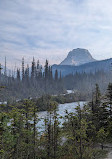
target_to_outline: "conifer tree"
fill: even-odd
[[[5,66],[4,75],[7,76],[7,65],[6,56],[5,58]]]
[[[24,134],[22,134],[24,127],[24,123],[22,111],[16,107],[12,107],[12,111],[10,112],[11,124],[11,132],[13,136],[13,145],[12,154],[12,158],[17,159],[15,158],[19,158],[20,154],[22,154],[22,141],[23,143],[22,138],[23,140],[22,135]]]
[[[37,62],[37,69],[39,72],[39,68],[40,64],[39,63],[39,59]]]
[[[59,135],[59,126],[56,110],[56,103],[54,102],[49,102],[48,105],[49,108],[47,114],[47,119],[45,121],[45,126],[46,142],[45,146],[46,154],[46,158],[50,159],[57,158],[58,158],[57,153],[58,155],[58,145],[59,139],[58,141]]]
[[[92,107],[93,118],[93,122],[96,128],[96,130],[99,130],[100,126],[100,114],[101,108],[100,110],[101,104],[101,95],[100,90],[98,84],[96,84],[95,89],[95,90],[94,94],[92,98],[93,98],[92,101],[91,105]]]
[[[1,69],[2,71],[1,63],[0,65],[0,83],[1,81]]]
[[[17,69],[17,80],[20,81],[20,69]]]
[[[47,61],[46,59],[45,66],[45,79],[48,79],[49,71],[48,59]]]
[[[12,155],[13,142],[14,144],[13,139],[13,134],[12,136],[10,126],[8,126],[9,121],[10,117],[9,119],[9,114],[8,114],[4,112],[0,111],[0,158],[3,159],[1,158],[5,159],[6,157],[6,159],[14,157]]]
[[[27,63],[27,68],[25,70],[25,76],[26,84],[29,84],[29,65]]]
[[[31,73],[31,78],[34,79],[35,77],[36,66],[35,65],[35,60],[33,56],[32,66]]]
[[[22,58],[22,81],[24,81],[24,77],[25,73],[24,68],[24,58]]]
[[[37,112],[37,108],[35,104],[33,102],[32,104],[33,108],[32,112],[33,110],[33,150],[34,150],[33,154],[33,158],[36,159],[38,155],[37,156],[36,150],[38,153],[38,145],[37,140],[38,134],[37,127],[38,119]]]
[[[58,81],[58,72],[56,68],[55,73],[55,81]]]
[[[53,78],[52,69],[52,65],[50,71],[50,79],[52,82]]]

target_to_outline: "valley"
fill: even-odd
[[[72,159],[76,156],[78,157],[74,159],[93,159],[104,159],[108,156],[111,156],[111,151],[104,146],[111,144],[112,139],[111,135],[112,99],[112,83],[111,65],[112,59],[100,61],[95,60],[91,55],[88,50],[78,48],[70,52],[65,60],[59,65],[53,65],[52,67],[46,59],[44,68],[37,60],[37,63],[34,57],[30,66],[25,63],[24,57],[21,62],[22,67],[17,69],[14,74],[8,76],[8,69],[6,59],[4,69],[0,73],[0,123],[1,137],[0,154],[3,159],[9,159],[8,157],[21,159],[26,158],[30,159],[33,155],[33,159],[45,159],[43,158],[51,159],[56,158],[65,159],[66,157]]]

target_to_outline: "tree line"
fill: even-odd
[[[96,70],[95,74],[91,72],[87,73],[83,72],[78,72],[64,76],[62,76],[60,71],[56,70],[53,73],[52,68],[49,64],[47,59],[43,68],[40,63],[33,58],[31,66],[25,64],[24,58],[23,57],[21,64],[21,68],[22,69],[18,68],[13,72],[12,70],[12,75],[9,70],[9,76],[8,73],[8,69],[6,63],[7,65],[6,59],[5,61],[5,65],[4,72],[0,70],[0,85],[7,87],[1,91],[0,95],[0,99],[3,101],[15,101],[19,99],[29,98],[40,97],[47,94],[52,95],[58,95],[66,92],[67,89],[74,90],[77,96],[79,96],[86,100],[88,100],[91,96],[95,85],[97,82],[99,86],[102,93],[106,92],[106,88],[107,88],[109,82],[111,82],[112,76],[111,72],[105,72],[102,70]]]
[[[112,73],[110,72],[106,72],[103,70],[96,70],[96,72],[92,73],[93,72],[88,73],[82,72],[77,72],[74,74],[70,74],[64,77],[63,81],[64,83],[64,87],[67,89],[73,90],[77,90],[77,91],[82,93],[83,94],[84,94],[90,98],[92,94],[93,89],[94,90],[96,82],[99,86],[101,91],[101,93],[105,93],[108,86],[108,83],[111,83],[112,77]],[[90,97],[89,95],[90,93]]]
[[[19,68],[13,73],[8,75],[7,67],[6,66],[6,61],[5,63],[5,67],[4,72],[3,74],[0,69],[0,73],[0,85],[4,85],[6,87],[3,91],[0,96],[0,99],[5,100],[9,100],[9,99],[13,101],[13,100],[20,99],[35,97],[40,97],[41,95],[48,94],[58,94],[64,92],[64,89],[62,81],[61,72],[59,74],[57,70],[56,70],[53,75],[52,68],[49,64],[47,59],[44,67],[43,69],[41,65],[40,66],[39,59],[36,63],[34,57],[30,68],[28,64],[27,64],[26,68],[25,66],[24,57],[22,60],[22,65],[21,69]]]

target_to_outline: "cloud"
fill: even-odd
[[[111,40],[112,34],[112,17],[111,19],[112,12],[111,8],[112,4],[112,0],[92,0],[94,1],[88,0],[52,0],[10,0],[12,1],[6,0],[1,0],[0,11],[0,56],[2,61],[6,55],[8,59],[12,59],[17,62],[21,60],[22,56],[25,56],[28,62],[30,61],[31,57],[35,56],[36,58],[40,58],[42,63],[47,57],[51,63],[60,63],[67,54],[67,51],[74,49],[72,48],[82,47],[90,50],[93,56],[97,59],[102,59],[112,57],[112,44]]]

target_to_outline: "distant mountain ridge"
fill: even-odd
[[[76,48],[78,49],[74,49],[68,53],[68,56],[59,64],[62,65],[72,65],[77,66],[87,63],[96,61],[92,56],[88,50],[80,48]]]
[[[97,61],[91,62],[77,66],[69,65],[53,65],[52,68],[54,73],[57,68],[58,72],[62,71],[61,72],[62,76],[68,75],[69,74],[73,74],[71,73],[75,74],[76,72],[81,73],[85,73],[83,72],[88,73],[94,73],[98,71],[111,72],[112,74],[112,58],[104,60],[100,61]]]

